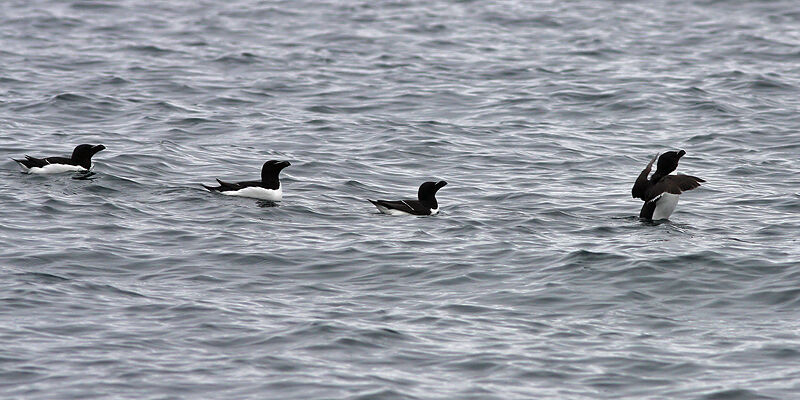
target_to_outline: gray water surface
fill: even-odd
[[[800,9],[795,1],[293,1],[10,1],[0,2],[0,210],[0,395],[5,398],[44,399],[130,398],[277,399],[787,399],[800,397],[800,116]],[[684,194],[669,222],[653,224],[637,220],[641,201],[630,198],[632,182],[655,153],[686,149],[678,171],[706,179],[704,186]],[[102,143],[91,180],[22,174],[10,157],[66,155],[79,143]],[[208,193],[200,183],[255,179],[267,159],[290,160],[282,176],[284,199],[278,206]],[[438,193],[441,214],[432,218],[382,216],[365,198],[412,198],[421,182],[442,179],[450,183]]]

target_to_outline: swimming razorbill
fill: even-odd
[[[376,206],[381,213],[392,215],[434,215],[438,213],[439,209],[437,201],[435,197],[436,192],[447,184],[444,180],[437,182],[425,182],[419,187],[418,194],[418,200],[401,200],[397,201],[375,200],[367,199]]]
[[[253,198],[271,201],[280,201],[282,198],[282,189],[280,181],[278,177],[281,170],[291,165],[288,161],[271,160],[264,163],[261,172],[261,181],[246,181],[234,183],[226,182],[216,179],[220,186],[214,187],[202,185],[210,191],[215,191],[225,195],[238,196]]]
[[[70,158],[62,157],[55,157],[37,158],[26,155],[24,160],[17,159],[13,159],[23,168],[24,172],[31,174],[49,174],[66,172],[71,171],[89,171],[92,166],[91,158],[94,154],[105,149],[105,146],[99,145],[82,144],[76,146]]]
[[[676,170],[680,158],[687,153],[683,150],[666,152],[659,157],[658,154],[651,160],[645,169],[641,172],[632,189],[632,198],[640,198],[645,202],[638,217],[650,220],[667,219],[673,212],[677,204],[679,196],[683,191],[691,190],[700,186],[700,182],[705,182],[702,178],[680,174],[668,175]],[[658,159],[656,172],[648,179],[652,165]]]

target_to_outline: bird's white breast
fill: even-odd
[[[80,166],[65,164],[49,164],[42,167],[33,167],[24,172],[31,174],[52,174],[68,172],[77,171],[86,171],[86,169]]]
[[[251,186],[253,187],[248,187],[234,191],[223,191],[222,194],[232,196],[237,196],[260,199],[270,201],[280,201],[282,198],[282,188],[274,189],[266,189],[266,188]]]
[[[652,219],[655,220],[666,219],[672,214],[675,209],[679,199],[679,195],[670,193],[664,193],[656,200],[656,207],[653,213]]]

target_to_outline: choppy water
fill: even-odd
[[[795,1],[327,1],[11,1],[0,2],[0,185],[0,393],[4,398],[409,399],[616,399],[620,398],[785,399],[800,396],[800,133],[800,11]],[[632,181],[656,151],[687,150],[678,171],[706,178],[705,186],[684,195],[670,222],[654,225],[636,219],[641,202],[630,198]],[[218,177],[232,180],[257,178],[261,162],[275,158],[293,162],[283,173],[284,202],[272,208],[253,200],[213,195],[200,187]],[[77,143],[103,143],[108,149],[95,156],[95,180],[21,174],[10,157],[68,154]],[[424,218],[381,216],[364,198],[413,197],[420,182],[441,178],[451,183],[438,194],[442,215]]]

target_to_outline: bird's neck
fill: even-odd
[[[86,159],[81,159],[73,160],[80,166],[88,170],[91,169],[91,158],[84,158]]]
[[[275,190],[279,188],[280,188],[280,182],[278,177],[277,176],[271,177],[263,177],[262,175],[262,185],[266,188]]]
[[[665,171],[661,171],[657,170],[652,176],[650,179],[651,182],[656,182],[669,174],[674,171],[674,170],[663,172]]]
[[[438,203],[435,197],[436,196],[432,196],[428,198],[424,198],[420,197],[419,200],[420,202],[433,209],[437,209],[438,207]]]

